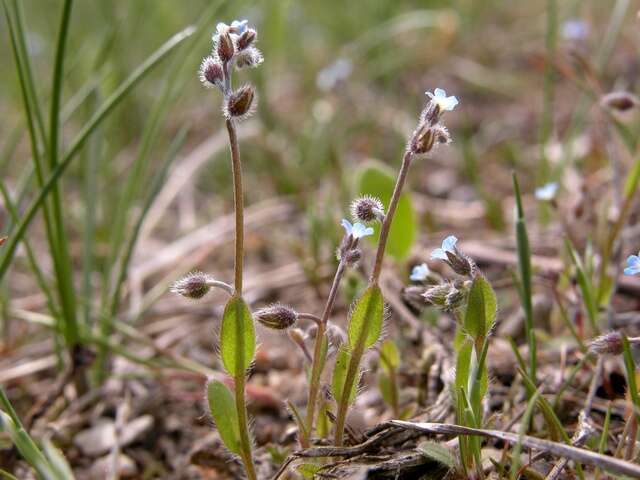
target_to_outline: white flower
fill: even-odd
[[[373,227],[367,227],[362,224],[357,222],[352,225],[347,219],[343,219],[341,223],[345,230],[347,235],[351,236],[355,239],[359,239],[373,234],[374,232]]]
[[[430,270],[426,263],[421,263],[423,264],[418,265],[413,268],[410,276],[410,280],[418,282],[424,281],[428,277]]]
[[[456,244],[458,240],[455,236],[448,236],[443,240],[441,248],[438,248],[432,251],[431,258],[434,259],[448,260],[447,251],[455,255],[456,249]]]
[[[630,255],[627,260],[627,266],[624,270],[624,275],[635,275],[640,274],[640,257],[636,255]]]
[[[431,100],[434,104],[438,105],[441,111],[452,111],[459,103],[458,99],[454,96],[447,96],[445,89],[436,88],[433,93],[428,91],[424,93],[429,96]]]
[[[543,201],[551,201],[555,196],[557,192],[558,187],[558,183],[548,183],[543,186],[536,189],[535,194],[536,199]]]
[[[582,40],[586,38],[589,34],[589,25],[585,21],[578,19],[571,19],[563,23],[561,31],[562,37],[567,40]]]

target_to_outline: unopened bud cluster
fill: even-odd
[[[363,196],[353,201],[351,205],[351,212],[352,216],[355,221],[360,221],[364,223],[368,223],[376,221],[383,221],[385,216],[383,203],[378,198],[371,196]]]
[[[436,88],[434,93],[425,92],[431,98],[420,115],[420,121],[411,138],[408,148],[412,153],[418,155],[425,154],[433,150],[436,145],[451,143],[451,137],[448,130],[441,122],[442,117],[444,112],[453,110],[458,103],[456,96],[447,96],[443,89]]]
[[[201,82],[208,88],[218,88],[224,95],[223,113],[227,119],[241,120],[249,116],[255,108],[256,100],[255,90],[251,85],[245,85],[235,90],[232,89],[231,74],[234,68],[256,67],[262,63],[263,59],[261,52],[254,46],[257,36],[256,30],[249,27],[246,19],[242,21],[233,21],[230,25],[219,23],[213,36],[213,47],[212,54],[204,58],[201,64],[199,74]]]

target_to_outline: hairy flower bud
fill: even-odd
[[[620,91],[608,93],[601,98],[601,103],[604,107],[621,112],[626,111],[639,106],[640,104],[640,100],[634,95],[628,92]]]
[[[256,40],[257,33],[254,29],[248,28],[238,37],[236,44],[239,51],[243,50],[250,46]]]
[[[192,272],[181,279],[173,283],[172,287],[170,289],[171,293],[175,293],[187,298],[194,299],[199,299],[205,296],[210,290],[212,286],[210,282],[214,281],[211,276],[202,272]]]
[[[340,327],[334,324],[329,324],[326,331],[327,338],[330,346],[337,350],[341,345],[347,341],[347,335],[345,331]]]
[[[254,96],[255,96],[253,87],[249,85],[244,85],[228,96],[225,100],[224,114],[227,118],[244,119],[252,113],[252,109],[254,105]]]
[[[282,304],[273,304],[255,312],[254,315],[257,321],[267,328],[281,330],[289,328],[295,324],[298,318],[298,313],[290,307]]]
[[[221,87],[224,81],[224,75],[222,65],[209,55],[203,59],[200,67],[199,74],[201,82],[208,88]]]
[[[425,301],[433,305],[444,309],[446,304],[447,296],[452,293],[452,289],[456,289],[451,284],[446,283],[437,285],[427,289],[422,295]]]
[[[236,54],[235,61],[235,65],[237,69],[241,69],[247,67],[251,68],[259,66],[263,61],[263,57],[261,51],[254,47],[248,47]]]
[[[474,269],[472,262],[469,257],[461,253],[456,249],[452,252],[447,250],[446,255],[448,260],[447,262],[454,272],[460,275],[467,276],[471,275],[471,274]]]
[[[422,123],[414,132],[409,145],[410,150],[415,154],[424,154],[430,151],[433,147],[435,138],[434,136],[434,132],[431,126],[426,123]]]
[[[233,40],[230,35],[229,30],[221,33],[217,38],[216,51],[218,58],[224,63],[229,62],[233,57],[235,53],[235,48]]]
[[[344,260],[349,267],[353,267],[357,265],[357,264],[360,260],[362,256],[362,252],[360,249],[356,248],[357,249],[352,249],[345,252],[344,256]]]
[[[433,133],[435,141],[439,144],[449,144],[451,141],[451,136],[448,130],[444,125],[440,124],[436,124],[433,128]]]
[[[616,331],[612,331],[596,338],[590,343],[589,348],[590,351],[598,355],[610,354],[613,355],[620,355],[623,351],[623,345],[622,334]]]
[[[382,221],[384,218],[384,207],[382,203],[378,198],[370,196],[364,196],[353,201],[351,205],[351,213],[354,220],[358,220],[364,222],[371,222],[377,220]]]

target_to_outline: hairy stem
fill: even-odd
[[[232,120],[227,119],[226,123],[229,139],[231,155],[233,176],[234,199],[235,215],[235,241],[234,286],[236,295],[242,296],[243,268],[244,216],[242,177],[241,162],[235,125]]]
[[[336,299],[339,285],[345,270],[345,261],[341,260],[336,271],[328,298],[321,318],[318,327],[315,341],[313,358],[312,363],[312,370],[309,388],[309,392],[307,404],[306,423],[305,427],[309,437],[311,437],[313,430],[315,413],[320,385],[320,379],[325,361],[322,354],[322,350],[328,321]],[[304,449],[308,447],[310,438],[301,438]]]
[[[344,428],[349,405],[350,393],[356,380],[361,359],[364,352],[360,344],[363,342],[358,342],[358,344],[351,354],[349,365],[346,376],[341,397],[338,403],[338,412],[335,425],[335,433],[334,442],[337,447],[342,446],[343,440]]]
[[[373,271],[369,283],[371,285],[377,284],[380,276],[385,251],[391,226],[399,201],[400,197],[413,156],[412,151],[408,150],[404,154],[401,167],[398,175],[392,196],[381,228],[379,241]]]
[[[243,372],[235,377],[235,399],[238,418],[242,454],[241,454],[247,475],[249,480],[256,480],[257,478],[251,452],[251,441],[249,437],[245,396],[245,379],[244,372]]]

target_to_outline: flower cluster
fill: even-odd
[[[374,234],[374,229],[366,225],[366,223],[384,220],[384,207],[379,199],[369,196],[364,196],[353,201],[351,205],[351,211],[354,221],[353,225],[348,219],[342,219],[341,224],[345,230],[345,234],[339,247],[337,253],[338,260],[343,261],[349,266],[354,266],[360,260],[362,253],[358,246],[360,239]]]
[[[219,23],[213,36],[213,50],[211,55],[204,58],[201,64],[199,74],[201,82],[208,88],[218,88],[224,95],[223,112],[226,118],[241,120],[249,116],[254,111],[256,100],[255,89],[249,85],[242,86],[234,91],[231,82],[231,75],[233,68],[239,69],[247,67],[256,67],[262,63],[263,59],[261,52],[254,46],[257,36],[256,30],[249,27],[247,20],[237,21],[237,20],[228,25],[224,23]]]
[[[433,250],[431,254],[431,260],[442,260],[450,266],[455,273],[470,278],[466,280],[445,281],[438,275],[430,270],[426,262],[416,266],[411,270],[410,281],[422,284],[421,286],[412,285],[404,289],[404,298],[414,306],[419,306],[420,302],[430,304],[445,311],[452,312],[463,306],[466,300],[471,281],[478,272],[475,262],[457,248],[458,239],[454,236],[447,236],[443,241],[441,247]]]
[[[441,122],[442,115],[446,111],[452,111],[459,102],[455,96],[447,96],[446,91],[437,87],[433,93],[427,91],[426,94],[430,99],[420,116],[420,121],[411,138],[408,148],[414,154],[425,154],[431,151],[438,144],[447,144],[451,142],[451,137],[447,129]]]

